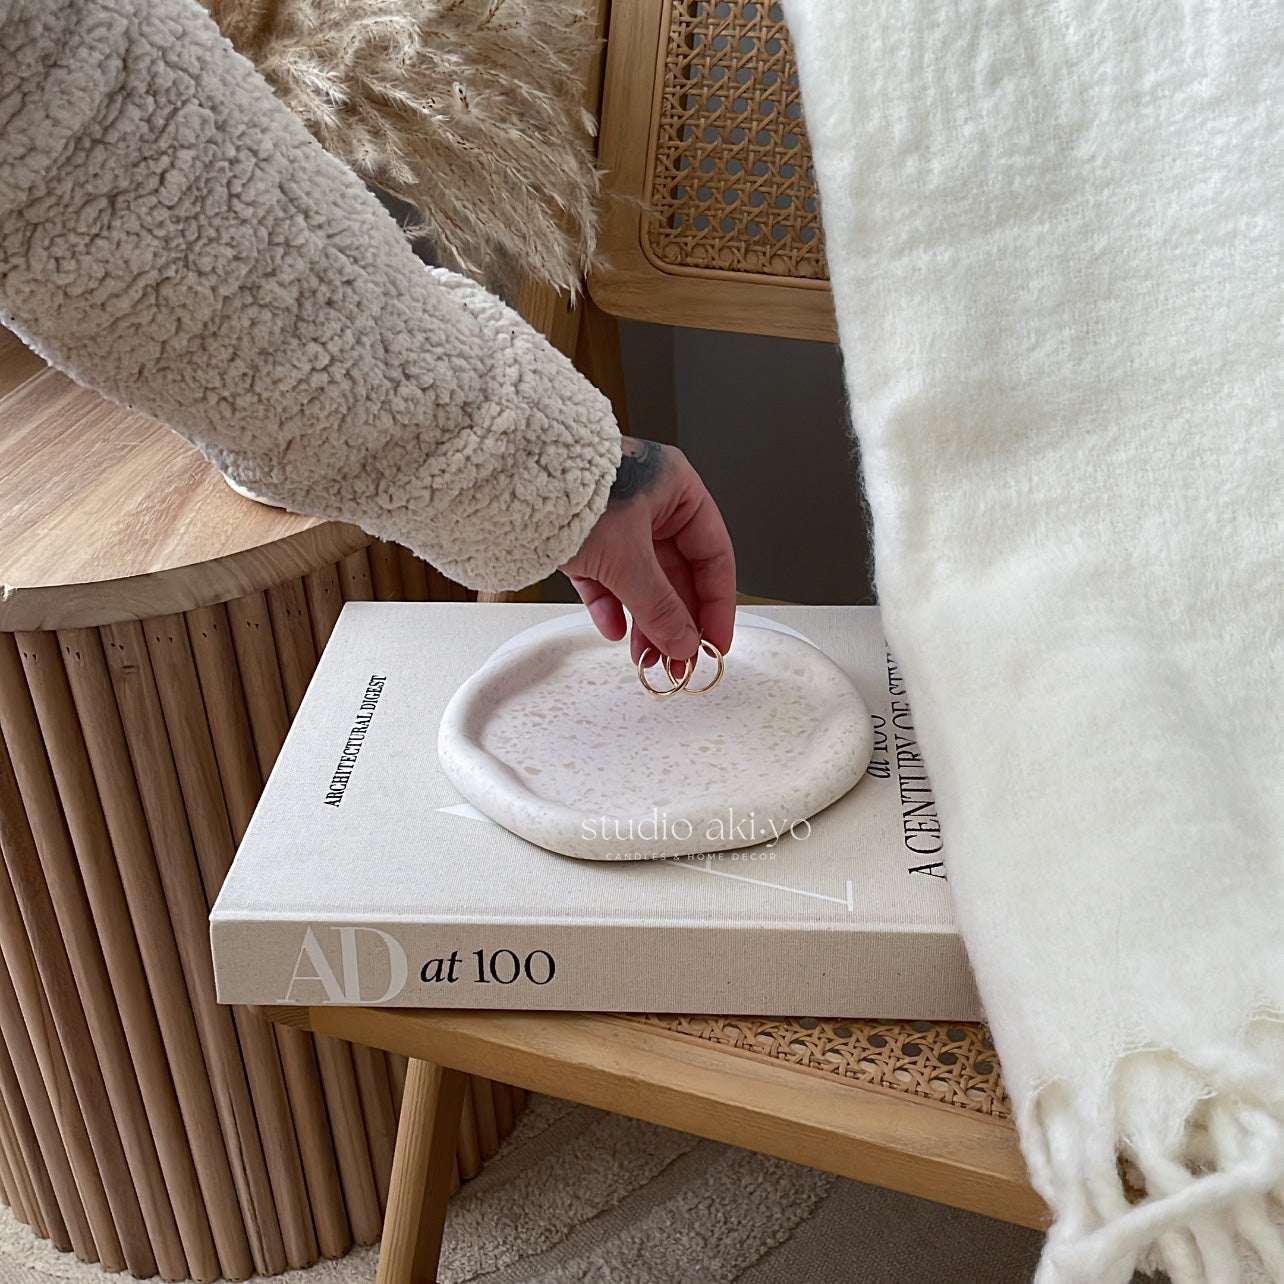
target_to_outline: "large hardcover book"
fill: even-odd
[[[231,1003],[636,1011],[974,1020],[982,1015],[949,898],[942,836],[900,677],[873,607],[753,607],[751,612],[802,633],[847,672],[874,717],[875,748],[866,774],[844,798],[779,837],[708,855],[624,862],[576,859],[546,851],[488,820],[456,793],[438,764],[435,732],[452,693],[507,639],[537,622],[583,608],[559,605],[353,602],[344,607],[210,916],[218,999]]]

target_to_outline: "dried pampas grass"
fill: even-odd
[[[600,185],[592,145],[595,123],[582,104],[587,70],[596,45],[593,21],[584,0],[202,0],[229,41],[250,60],[324,147],[366,179],[415,210],[406,232],[431,240],[438,262],[487,283],[508,275],[514,267],[573,294],[594,262],[596,203]]]

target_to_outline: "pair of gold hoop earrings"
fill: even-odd
[[[684,691],[689,694],[704,694],[716,687],[723,677],[725,666],[723,654],[710,642],[701,637],[697,654],[686,662],[686,669],[681,679],[676,679],[672,672],[673,657],[662,657],[664,671],[672,686],[667,690],[661,690],[651,686],[645,675],[646,656],[653,650],[660,657],[659,649],[649,645],[638,660],[637,671],[640,682],[647,691],[658,697],[665,697]],[[688,684],[694,673],[700,651],[707,653],[717,661],[717,672],[712,681],[700,688],[690,688]]]

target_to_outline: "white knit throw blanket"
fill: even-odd
[[[942,818],[950,883],[1011,1096],[1032,1181],[1054,1211],[1038,1284],[1122,1284],[1137,1269],[1165,1268],[1177,1284],[1284,1279],[1284,547],[1284,268],[1284,22],[1277,0],[786,0],[814,157],[846,374],[872,509],[879,591],[889,638],[904,670]]]

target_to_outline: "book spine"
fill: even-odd
[[[982,1015],[960,937],[953,930],[904,932],[892,929],[835,932],[803,926],[613,925],[596,930],[583,924],[347,923],[333,919],[257,922],[215,918],[210,929],[220,1003],[331,1004],[439,1008],[700,1013],[973,1021]]]

